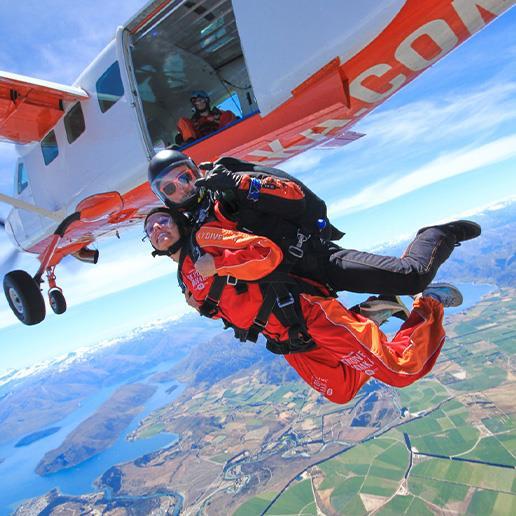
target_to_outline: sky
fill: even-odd
[[[340,244],[345,247],[369,250],[413,235],[419,227],[454,219],[516,196],[516,42],[516,12],[513,8],[404,88],[353,128],[366,136],[340,150],[312,150],[283,164],[284,169],[300,178],[327,201],[332,222],[347,233]],[[46,321],[34,327],[22,326],[11,312],[4,297],[0,295],[0,376],[5,369],[21,367],[123,334],[138,326],[181,315],[189,311],[180,296],[175,277],[175,266],[166,259],[152,259],[147,243],[142,243],[142,230],[138,228],[121,234],[121,240],[97,242],[101,260],[98,265],[73,264],[74,259],[65,259],[62,267],[57,269],[58,284],[63,288],[69,307],[65,314],[57,316],[48,309]],[[125,23],[146,1],[141,0],[72,2],[65,0],[47,1],[19,0],[0,14],[1,40],[16,43],[0,46],[0,69],[70,85],[114,35],[116,26]],[[13,146],[0,143],[0,192],[11,194],[15,155]],[[33,274],[39,264],[33,257],[23,255],[16,266]],[[0,234],[0,263],[11,253],[12,247],[4,235]],[[9,210],[0,204],[0,216],[5,216]]]

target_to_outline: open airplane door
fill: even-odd
[[[404,5],[407,0],[363,0],[359,2],[343,2],[339,0],[326,0],[320,4],[311,0],[262,0],[258,2],[249,2],[245,0],[233,0],[232,3],[249,74],[262,116],[268,114],[292,97],[292,91],[310,77],[314,70],[320,69],[337,57],[343,63],[363,48],[381,32],[393,19]]]
[[[63,102],[70,101],[84,100],[88,98],[88,94],[79,88],[68,86],[11,73],[0,71],[0,138],[15,143],[23,144],[41,140],[45,135],[57,122],[64,114]]]

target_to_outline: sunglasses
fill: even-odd
[[[164,225],[172,226],[174,222],[172,217],[165,213],[157,213],[150,216],[146,222],[144,230],[147,236],[149,238],[155,225],[157,224],[160,226],[166,226]]]
[[[174,194],[177,190],[178,185],[185,186],[192,182],[195,178],[190,171],[185,171],[169,182],[162,186],[160,186],[160,190],[168,197]]]

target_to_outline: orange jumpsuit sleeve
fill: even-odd
[[[214,257],[215,266],[219,275],[229,275],[242,280],[253,281],[262,278],[270,273],[281,263],[283,256],[281,249],[273,242],[265,237],[209,225],[204,225],[197,231],[196,238],[198,245],[206,252]]]
[[[181,117],[177,124],[177,129],[179,133],[181,133],[184,142],[186,142],[193,139],[197,139],[199,137],[191,120]]]
[[[235,114],[231,111],[221,111],[221,114],[219,122],[219,128],[221,128],[236,120],[237,118]]]
[[[275,198],[283,199],[287,201],[298,201],[302,202],[303,210],[305,205],[305,196],[300,186],[294,182],[284,179],[271,176],[260,178],[261,188],[261,195],[269,196]],[[247,174],[244,174],[240,183],[239,189],[248,192],[253,177]]]

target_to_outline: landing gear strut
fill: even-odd
[[[64,218],[52,234],[46,248],[39,257],[40,266],[33,278],[24,270],[15,270],[5,275],[3,283],[4,291],[10,307],[18,319],[26,325],[32,325],[40,323],[45,317],[45,305],[40,286],[43,282],[42,277],[46,273],[49,286],[48,296],[51,308],[57,315],[66,312],[66,301],[61,289],[56,285],[55,266],[52,262],[59,243],[71,224],[78,222],[95,222],[121,211],[123,207],[123,200],[118,192],[106,192],[90,196],[82,200],[76,207],[76,211]],[[76,256],[80,260],[96,264],[98,257],[98,251],[83,248]]]

